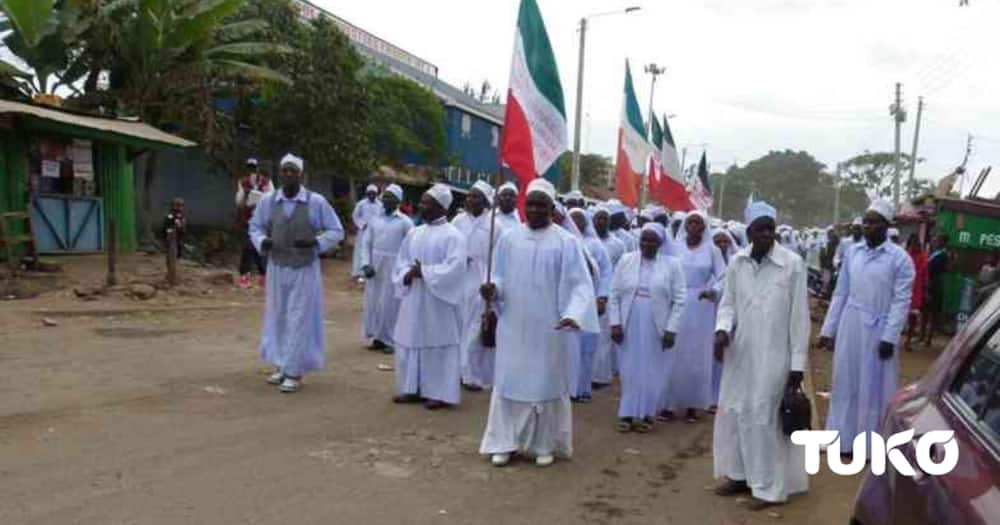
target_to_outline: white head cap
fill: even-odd
[[[887,236],[891,238],[894,237],[898,237],[900,236],[900,232],[897,228],[891,227],[893,228],[889,228],[887,232]]]
[[[437,183],[425,192],[441,205],[446,210],[450,208],[453,198],[450,187],[447,185],[441,183]]]
[[[777,213],[775,208],[764,201],[755,201],[746,207],[744,214],[744,221],[748,226],[751,226],[755,220],[766,217],[776,220]]]
[[[375,193],[377,194],[379,190],[376,184],[368,184],[365,191],[367,193]]]
[[[304,163],[303,159],[291,153],[287,153],[280,161],[279,167],[282,167],[286,165],[291,165],[297,168],[301,172],[304,168]]]
[[[584,198],[583,194],[579,190],[571,191],[565,195],[565,200],[583,200]]]
[[[246,159],[246,164],[250,166],[258,166],[258,161],[255,157],[250,157]]]
[[[395,184],[390,184],[385,190],[386,193],[389,193],[396,197],[397,200],[402,201],[403,199],[403,190],[399,185]]]
[[[880,198],[876,198],[870,205],[866,211],[874,211],[884,218],[888,222],[892,222],[894,218],[894,207],[888,200]]]
[[[863,222],[861,217],[855,217],[852,222],[853,227],[854,226],[862,226]]]
[[[483,180],[478,180],[473,184],[472,189],[480,192],[486,199],[489,205],[492,206],[493,202],[494,194],[494,189],[490,184]]]
[[[497,190],[497,194],[502,193],[506,191],[512,191],[516,195],[518,194],[518,190],[517,185],[512,182],[506,182],[500,186]]]
[[[556,191],[553,185],[546,179],[540,177],[532,180],[529,184],[526,191],[528,195],[535,192],[539,192],[545,194],[551,201],[555,202]]]

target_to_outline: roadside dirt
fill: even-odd
[[[393,372],[378,370],[393,358],[365,350],[358,334],[362,290],[347,277],[345,262],[326,262],[328,369],[309,378],[299,394],[282,395],[263,382],[267,369],[255,358],[263,299],[259,290],[243,291],[231,286],[191,285],[197,294],[162,293],[145,302],[115,292],[84,302],[67,290],[44,293],[31,300],[0,302],[0,467],[0,524],[222,524],[271,523],[471,524],[640,524],[644,523],[753,524],[774,523],[845,524],[858,480],[821,474],[812,479],[811,492],[770,513],[749,513],[740,501],[712,496],[711,422],[660,424],[651,435],[620,435],[613,430],[618,388],[597,391],[593,404],[574,407],[575,457],[544,470],[524,461],[497,470],[476,453],[487,412],[488,394],[466,394],[459,408],[442,412],[392,405]],[[814,380],[818,391],[825,389],[829,356],[813,354]],[[905,357],[904,377],[921,370],[929,361],[926,351]],[[82,281],[102,278],[99,264],[89,278],[73,269],[66,278]]]

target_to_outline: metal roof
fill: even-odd
[[[193,147],[196,143],[162,131],[137,120],[126,120],[86,115],[56,108],[6,100],[0,100],[0,114],[11,114],[24,115],[52,122],[88,129],[159,144],[178,147]]]

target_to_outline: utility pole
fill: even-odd
[[[835,228],[840,223],[840,200],[841,180],[842,164],[838,162],[836,169],[836,172],[834,184],[834,188],[835,192],[834,197],[833,224]]]
[[[923,98],[922,96],[918,98],[918,107],[917,114],[911,158],[910,162],[911,162],[909,178],[909,190],[907,194],[908,199],[912,200],[916,197],[915,192],[915,172],[917,161],[917,156],[922,116],[922,112],[924,105]]]
[[[686,158],[687,150],[687,146],[683,146],[682,149],[681,161],[680,166],[681,176],[685,178]]]
[[[585,47],[587,24],[587,17],[580,18],[579,29],[580,35],[578,65],[578,71],[574,128],[574,142],[572,160],[571,183],[571,191],[579,191],[580,185],[580,153],[581,131],[581,122],[583,87],[584,69]]]
[[[656,117],[653,114],[653,107],[656,81],[658,76],[662,74],[666,71],[666,67],[661,67],[654,63],[651,63],[645,66],[644,71],[651,75],[651,85],[649,107],[645,133],[647,140],[650,136],[653,119]],[[648,179],[651,174],[647,173],[641,180],[640,199],[640,207],[644,207],[647,201],[648,185]]]
[[[579,24],[580,38],[579,47],[577,89],[574,129],[574,144],[572,157],[571,190],[578,191],[580,184],[580,157],[581,123],[585,54],[586,33],[588,25],[588,19],[605,16],[620,14],[629,14],[641,10],[637,5],[625,9],[588,15],[581,18]]]
[[[895,86],[895,101],[890,107],[890,115],[893,117],[895,125],[895,135],[893,192],[894,206],[898,211],[900,203],[901,154],[901,128],[902,124],[906,119],[906,113],[902,106],[902,85],[898,81]]]

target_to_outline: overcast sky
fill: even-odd
[[[578,23],[581,16],[639,5],[639,13],[593,18],[588,31],[584,98],[583,150],[613,155],[621,106],[625,58],[631,59],[640,105],[646,114],[651,81],[641,68],[652,61],[668,69],[655,86],[655,111],[676,115],[671,124],[679,145],[689,145],[688,161],[699,154],[704,142],[714,169],[752,160],[774,149],[807,150],[829,166],[865,150],[893,150],[893,127],[888,112],[896,80],[903,83],[904,102],[910,117],[903,129],[904,152],[911,150],[918,95],[925,95],[920,155],[928,160],[918,167],[918,176],[937,180],[962,161],[967,132],[976,136],[969,170],[974,172],[1000,159],[1000,66],[990,52],[999,48],[991,26],[1000,20],[1000,0],[970,0],[971,6],[960,8],[955,0],[538,0],[556,53],[572,127],[577,71]],[[423,2],[395,0],[313,0],[318,5],[438,66],[441,78],[460,87],[466,80],[476,85],[484,79],[506,92],[518,0],[438,0]],[[1000,167],[987,186],[987,192],[1000,191]]]

